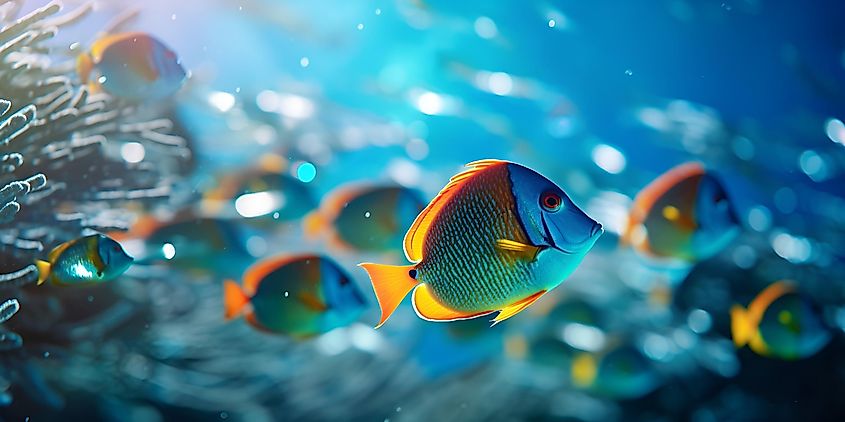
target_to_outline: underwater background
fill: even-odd
[[[364,420],[545,420],[590,421],[843,420],[845,414],[845,143],[845,8],[839,1],[717,0],[463,2],[438,0],[331,1],[327,0],[19,1],[0,0],[0,401],[2,420]],[[406,265],[401,241],[417,214],[467,162],[499,158],[528,166],[558,184],[605,232],[572,275],[525,311],[491,328],[490,317],[442,323],[421,320],[407,300],[378,330],[379,306],[361,261]],[[631,224],[644,189],[670,169],[695,161],[723,188],[735,224],[700,255],[676,249],[656,253],[657,229],[640,243]],[[135,262],[115,280],[74,284],[38,280],[53,248],[98,232],[115,239]],[[299,258],[320,263],[321,271],[278,281],[321,288],[316,296],[300,296],[278,287],[271,301],[299,300],[301,310],[273,321],[261,320],[262,301],[228,315],[234,284],[248,294],[259,264]],[[119,50],[109,67],[109,33],[154,39],[148,50]],[[352,297],[336,308],[329,298],[339,284]],[[92,57],[94,78],[78,65],[80,56]],[[685,210],[667,206],[661,211],[666,220]],[[146,79],[143,65],[158,71]]]

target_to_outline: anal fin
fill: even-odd
[[[517,314],[529,306],[546,293],[546,290],[542,290],[534,294],[502,309],[498,315],[492,321],[494,326],[495,325]]]
[[[451,321],[469,319],[489,314],[494,311],[486,311],[475,313],[458,311],[450,309],[441,304],[432,294],[429,287],[425,284],[421,284],[414,289],[412,297],[413,306],[415,311],[420,318],[430,321]]]

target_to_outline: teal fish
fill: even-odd
[[[115,240],[100,234],[84,237],[66,242],[56,247],[50,252],[47,260],[41,260],[35,261],[39,271],[38,285],[47,281],[59,285],[69,285],[111,281],[125,272],[133,262],[133,258],[126,254],[121,245]]]
[[[747,344],[754,352],[762,356],[771,357],[787,360],[802,359],[813,355],[826,345],[831,338],[831,333],[824,325],[818,309],[804,296],[798,293],[792,283],[785,281],[780,281],[769,286],[760,293],[746,309],[736,304],[731,310],[732,335],[736,347],[741,347]]]
[[[357,186],[343,188],[329,195],[320,208],[307,216],[304,223],[306,233],[313,236],[323,232],[329,233],[330,242],[336,246],[368,251],[381,251],[387,249],[401,241],[405,232],[425,206],[424,202],[416,191],[399,186]]]
[[[226,281],[224,287],[224,306],[226,319],[232,319],[243,314],[250,324],[262,330],[299,337],[311,337],[354,322],[367,306],[362,293],[346,273],[330,259],[311,255],[289,256],[284,255],[262,261],[247,270],[244,275],[242,287],[233,281]]]
[[[185,82],[187,74],[176,54],[155,37],[141,32],[131,32],[104,36],[93,43],[89,52],[80,55],[77,60],[77,71],[83,84],[88,84],[94,92],[102,90],[121,98],[140,101],[162,99],[175,93]]]
[[[468,164],[469,169],[453,177],[449,183],[415,220],[404,239],[404,252],[413,265],[395,266],[367,263],[359,264],[369,273],[382,313],[378,326],[382,325],[412,288],[414,309],[421,318],[432,321],[449,321],[472,318],[498,311],[494,324],[514,316],[564,280],[574,270],[602,233],[601,225],[589,217],[572,202],[563,190],[537,172],[518,164],[497,160],[483,160]]]
[[[674,168],[657,178],[639,193],[634,200],[626,228],[621,239],[622,243],[631,245],[637,252],[650,257],[674,259],[689,262],[696,262],[709,258],[726,247],[740,232],[739,220],[733,204],[722,182],[711,172],[698,163],[687,163]]]

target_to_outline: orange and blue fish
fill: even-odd
[[[57,285],[77,285],[111,281],[125,272],[133,262],[133,258],[129,256],[118,242],[101,234],[82,237],[60,244],[50,252],[47,260],[37,260],[36,265],[39,271],[38,284],[42,284],[47,281]]]
[[[242,287],[230,279],[224,283],[224,297],[225,319],[232,319],[244,314],[248,323],[262,330],[301,338],[314,336],[352,323],[364,312],[367,303],[361,291],[345,271],[329,258],[312,255],[283,255],[264,260],[249,268],[244,274]]]
[[[367,263],[360,264],[369,275],[381,309],[381,318],[377,326],[381,326],[395,310],[406,295],[413,289],[413,307],[420,318],[432,321],[449,321],[473,318],[499,311],[494,324],[514,316],[564,281],[575,269],[603,232],[602,226],[579,209],[562,189],[535,171],[515,163],[497,160],[483,160],[467,164],[468,169],[453,177],[416,219],[404,238],[404,252],[411,265],[395,266]]]
[[[642,190],[635,198],[629,215],[628,224],[622,235],[622,244],[629,244],[642,255],[660,259],[670,259],[693,263],[709,258],[723,249],[736,238],[740,230],[739,220],[734,206],[721,180],[698,163],[686,163],[670,170],[656,179]]]
[[[747,309],[735,304],[730,311],[733,340],[737,348],[747,345],[758,355],[788,360],[802,359],[813,355],[826,345],[831,340],[831,333],[824,323],[819,310],[807,297],[799,293],[794,284],[788,281],[779,281],[769,286],[758,294]]]
[[[175,52],[158,39],[149,34],[141,32],[129,32],[104,36],[93,43],[89,51],[80,55],[77,59],[77,71],[83,84],[88,84],[94,92],[102,90],[121,98],[138,101],[162,99],[173,94],[181,88],[187,78],[187,74]]]
[[[355,186],[342,188],[328,195],[319,209],[308,215],[304,221],[305,230],[308,235],[327,233],[332,244],[341,247],[369,251],[383,251],[401,241],[403,234],[426,205],[417,192],[411,189],[399,186]]]

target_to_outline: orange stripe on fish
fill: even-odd
[[[449,182],[417,217],[406,235],[403,246],[405,254],[408,260],[412,262],[419,262],[422,260],[423,244],[425,237],[425,233],[429,230],[432,223],[439,212],[460,189],[463,182],[472,177],[480,171],[488,167],[496,165],[505,165],[508,163],[501,160],[489,159],[472,162],[466,165],[468,169],[452,177]]]
[[[243,276],[243,288],[247,295],[253,295],[257,290],[258,286],[265,277],[286,264],[303,259],[304,255],[293,255],[291,256],[281,256],[276,258],[272,258],[258,263],[247,269]]]

